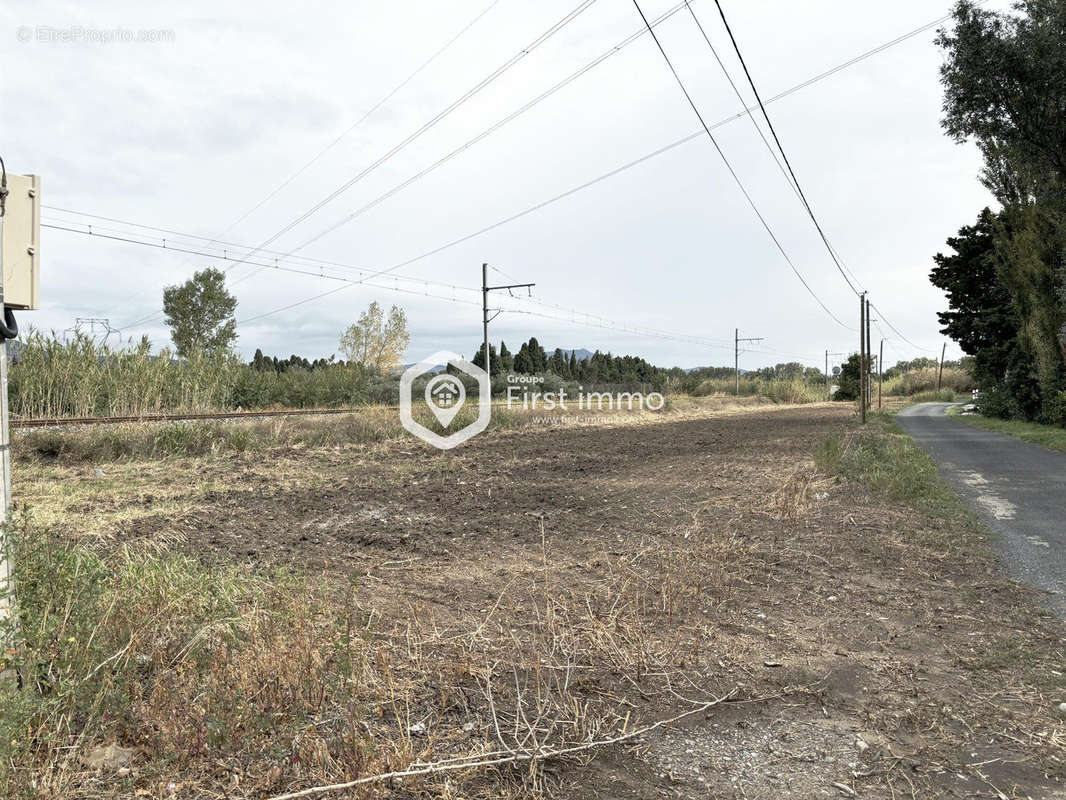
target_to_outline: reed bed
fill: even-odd
[[[100,416],[124,416],[168,412],[197,412],[284,407],[330,407],[392,401],[396,381],[378,379],[360,368],[339,364],[312,370],[297,369],[283,372],[257,370],[241,362],[234,352],[215,352],[180,359],[169,348],[155,354],[147,338],[115,348],[95,342],[83,334],[76,334],[67,342],[54,335],[31,331],[12,359],[9,388],[11,413],[16,417],[45,418]]]

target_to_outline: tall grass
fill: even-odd
[[[116,349],[97,343],[79,332],[67,343],[54,336],[32,331],[28,336],[10,372],[10,407],[13,414],[26,417],[105,416],[131,415],[172,410],[199,411],[225,407],[236,383],[242,365],[231,354],[217,354],[178,359],[167,349],[154,356],[147,338],[132,346]]]
[[[883,386],[883,394],[897,396],[911,396],[936,391],[938,383],[938,370],[934,368],[925,368],[907,372],[884,381]],[[964,394],[971,392],[976,386],[973,376],[967,370],[954,367],[944,367],[940,390]]]
[[[396,380],[378,379],[357,368],[339,364],[314,370],[258,371],[242,363],[234,353],[217,353],[178,358],[168,348],[155,355],[146,337],[137,343],[115,349],[79,333],[66,343],[53,335],[30,331],[10,371],[10,408],[13,415],[24,417],[128,416],[167,412],[190,412],[277,407],[343,406],[374,402],[396,402]]]
[[[706,608],[730,602],[734,591],[726,576],[752,570],[745,546],[730,535],[670,537],[671,543],[608,563],[604,578],[577,592],[569,580],[557,578],[544,531],[540,567],[506,583],[488,616],[473,609],[443,628],[432,615],[383,610],[360,590],[359,579],[210,564],[156,545],[127,546],[110,553],[49,535],[23,519],[13,529],[21,645],[6,657],[24,688],[0,681],[0,796],[11,800],[155,797],[265,797],[289,790],[374,776],[410,765],[459,758],[481,768],[404,781],[399,794],[412,797],[487,798],[540,797],[536,760],[541,750],[608,745],[646,721],[662,719],[661,703],[620,711],[614,686],[632,687],[643,698],[662,698],[678,684],[721,695],[718,667],[703,669],[701,657],[721,663],[706,627]],[[486,770],[502,749],[530,762],[523,769]],[[346,797],[397,796],[396,784]],[[93,758],[105,759],[99,768],[87,769]]]
[[[741,375],[738,394],[745,397],[763,397],[777,403],[785,403],[789,404],[819,402],[826,399],[824,384],[820,383],[816,384],[797,379],[785,380],[768,380],[764,378]],[[693,395],[698,397],[719,394],[736,394],[737,386],[735,379],[725,379],[706,379],[700,382],[693,391]]]

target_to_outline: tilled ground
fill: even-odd
[[[572,425],[485,434],[453,452],[439,453],[414,442],[92,466],[35,465],[16,491],[65,534],[112,543],[156,540],[200,554],[203,559],[247,562],[266,572],[280,565],[360,584],[361,596],[380,621],[416,617],[444,630],[478,624],[514,581],[547,559],[555,582],[576,596],[642,557],[712,536],[724,554],[691,607],[670,613],[700,635],[692,663],[731,701],[601,753],[588,763],[550,765],[544,777],[545,790],[569,797],[968,797],[1062,797],[1066,684],[1060,624],[1041,608],[1039,596],[1005,579],[981,536],[958,522],[932,518],[816,471],[811,454],[827,437],[854,428],[851,409],[823,405],[602,426]],[[630,692],[625,701],[647,721],[685,709],[681,688],[667,699]]]

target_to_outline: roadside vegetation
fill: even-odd
[[[1019,420],[1011,420],[989,417],[979,414],[962,414],[955,407],[947,412],[955,418],[970,425],[1005,434],[1055,450],[1066,452],[1066,429],[1056,425],[1047,425]]]
[[[815,463],[826,473],[865,485],[872,491],[897,502],[903,503],[932,518],[946,520],[975,530],[976,520],[940,476],[935,463],[915,441],[896,424],[891,413],[874,413],[869,416],[867,426],[840,433],[824,440],[815,451]]]

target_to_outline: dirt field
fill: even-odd
[[[658,417],[633,424],[573,425],[490,432],[449,453],[434,451],[413,440],[104,464],[22,463],[16,473],[15,495],[48,527],[102,549],[146,541],[196,554],[205,562],[240,562],[265,575],[281,567],[314,575],[325,587],[357,585],[359,605],[377,630],[410,637],[411,623],[444,639],[472,629],[502,637],[544,622],[543,614],[586,614],[615,655],[566,662],[599,720],[618,719],[611,736],[727,698],[669,726],[572,758],[550,761],[532,783],[520,775],[481,776],[473,784],[491,794],[492,780],[517,781],[518,790],[575,798],[1065,797],[1066,717],[1057,707],[1066,700],[1061,624],[1041,609],[1038,596],[1006,580],[979,534],[952,519],[931,517],[815,469],[812,454],[826,439],[854,429],[851,408],[817,406]],[[489,740],[502,738],[483,705],[461,719],[427,711],[419,729],[453,729],[465,719]],[[260,797],[309,785],[276,777],[251,794]],[[380,792],[447,795],[447,788],[406,784]],[[566,601],[538,601],[550,591]]]

